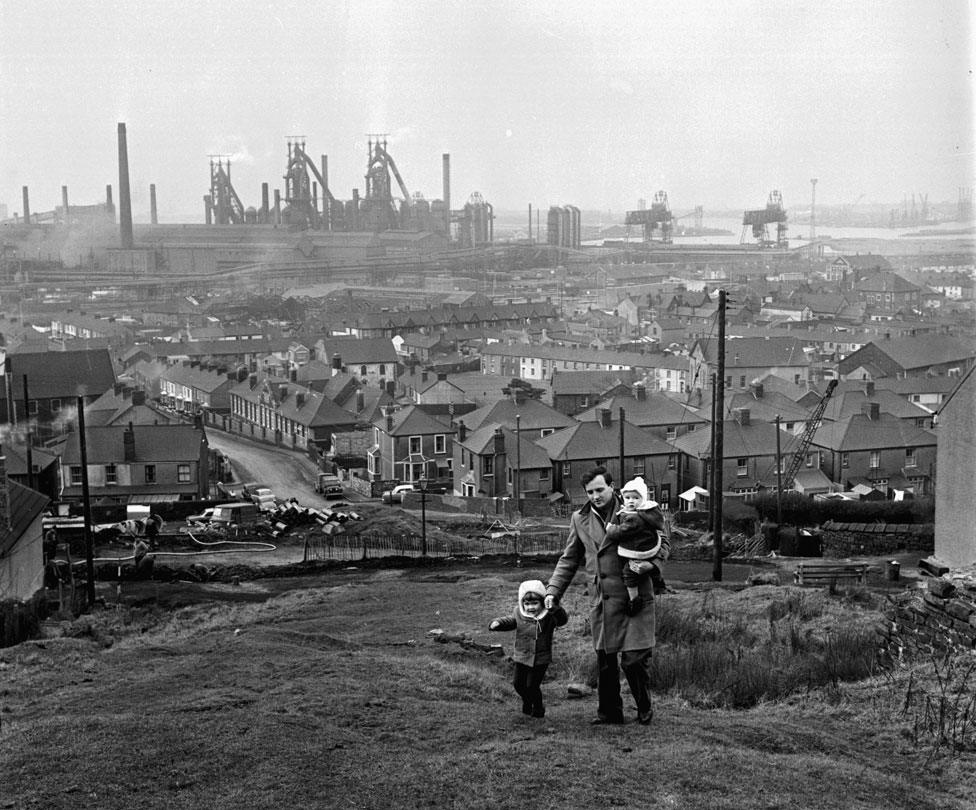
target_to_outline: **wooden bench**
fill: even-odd
[[[851,581],[859,583],[863,583],[866,579],[869,566],[865,563],[841,562],[800,562],[794,572],[794,584],[801,585],[821,586],[844,581]]]

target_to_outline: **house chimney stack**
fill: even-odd
[[[356,395],[356,410],[357,414],[362,412],[365,407],[365,398],[363,390],[357,390]]]
[[[647,391],[645,383],[634,383],[633,390],[634,399],[638,401],[646,401],[647,397]]]
[[[880,413],[879,403],[871,401],[863,403],[862,408],[862,413],[872,421],[879,421]]]
[[[760,382],[753,383],[754,395],[756,399],[762,399],[764,395],[764,384]]]
[[[467,433],[467,428],[462,419],[458,422],[457,429],[458,441],[463,443],[466,439]]]
[[[497,427],[494,431],[493,436],[493,454],[497,456],[504,455],[505,451],[505,440],[503,431],[501,427]],[[498,475],[500,474],[500,470],[496,469],[494,474]]]
[[[124,461],[131,463],[135,462],[136,458],[134,430],[131,420],[123,433],[123,451]]]
[[[612,426],[612,411],[608,408],[599,408],[597,412],[598,421],[601,427],[607,429]]]
[[[875,384],[873,380],[869,380],[865,382],[865,395],[870,398],[874,396],[875,392]]]
[[[750,418],[751,420],[750,410],[746,408],[736,408],[734,412],[735,416],[735,421],[743,427],[750,425]]]

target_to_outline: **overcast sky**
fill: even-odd
[[[956,200],[959,186],[974,186],[972,2],[931,0],[767,2],[595,2],[588,0],[269,2],[141,2],[0,0],[0,203],[20,212],[22,185],[29,185],[33,212],[53,209],[67,184],[72,205],[100,202],[109,183],[118,191],[116,123],[127,123],[134,218],[148,220],[148,185],[155,182],[162,221],[202,221],[210,154],[232,154],[234,184],[245,205],[259,206],[262,181],[283,189],[287,136],[305,135],[310,155],[329,155],[330,188],[339,199],[364,186],[368,133],[389,133],[389,149],[410,192],[441,198],[441,154],[451,153],[454,208],[478,190],[499,211],[565,205],[622,212],[664,188],[674,209],[762,207],[771,189],[780,189],[787,210],[809,208],[811,177],[818,177],[817,203],[900,202],[906,194],[928,194],[930,201]]]

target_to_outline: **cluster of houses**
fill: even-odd
[[[31,330],[6,319],[4,373],[0,378],[0,421],[8,426],[3,444],[8,510],[25,520],[47,504],[81,498],[82,468],[78,408],[83,407],[90,497],[101,503],[146,503],[207,498],[224,470],[208,446],[207,431],[218,430],[307,453],[325,469],[336,469],[374,495],[395,483],[424,481],[459,497],[577,502],[585,499],[580,476],[595,464],[605,464],[618,481],[642,475],[655,499],[675,509],[701,507],[709,486],[712,422],[723,420],[725,494],[747,498],[774,487],[800,448],[805,452],[791,488],[803,493],[897,498],[933,494],[937,476],[938,416],[949,401],[961,410],[972,406],[976,358],[971,305],[940,317],[929,301],[929,290],[880,265],[849,256],[827,265],[822,280],[840,293],[800,285],[788,296],[743,286],[732,290],[722,379],[718,379],[717,302],[708,290],[645,291],[620,297],[612,311],[592,310],[566,318],[552,303],[496,305],[474,294],[438,307],[405,311],[349,312],[338,323],[305,322],[300,330],[218,325],[179,313],[151,318],[152,340],[123,319],[106,320],[64,311],[51,318],[49,329]],[[808,446],[801,442],[831,380],[837,381]],[[725,410],[713,415],[713,390],[723,386]]]

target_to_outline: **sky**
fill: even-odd
[[[368,133],[382,133],[410,194],[442,197],[441,155],[451,154],[451,205],[457,209],[476,191],[499,212],[563,205],[623,214],[664,189],[675,212],[703,205],[706,209],[763,207],[771,190],[780,190],[787,210],[809,209],[813,177],[818,204],[898,203],[911,194],[927,194],[931,202],[957,200],[959,187],[974,187],[974,50],[971,0],[892,0],[881,2],[711,0],[683,3],[492,0],[376,0],[148,2],[0,0],[0,202],[19,213],[22,186],[29,186],[32,212],[49,211],[61,202],[61,185],[68,185],[70,204],[100,203],[110,183],[118,196],[117,123],[126,123],[134,220],[149,221],[149,183],[156,184],[160,221],[202,223],[211,154],[231,156],[233,184],[245,205],[260,206],[261,182],[283,190],[288,138],[303,135],[309,155],[328,154],[330,190],[340,200],[365,187]]]

